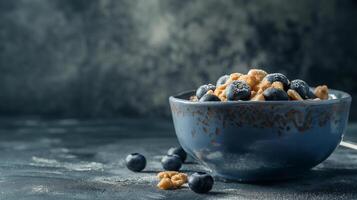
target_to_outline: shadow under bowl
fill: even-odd
[[[351,96],[344,92],[330,89],[330,94],[335,95],[335,99],[315,101],[311,100],[299,101],[254,101],[216,102],[193,102],[188,100],[190,96],[194,95],[194,91],[185,92],[169,98],[175,130],[179,142],[186,152],[207,168],[215,175],[226,179],[247,182],[288,179],[298,176],[324,161],[335,149],[341,141],[347,125],[351,100]]]

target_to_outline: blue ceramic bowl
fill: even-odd
[[[256,102],[250,101],[228,102],[192,102],[188,100],[190,96],[194,95],[193,91],[180,94],[169,98],[177,138],[186,152],[211,171],[215,176],[241,181],[258,181],[284,179],[295,177],[312,168],[326,159],[331,154],[341,141],[347,125],[351,100],[351,96],[344,92],[330,89],[330,93],[336,98],[322,101],[307,100],[303,101],[266,101]]]

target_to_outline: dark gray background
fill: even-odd
[[[357,89],[357,3],[352,0],[312,0],[289,1],[281,0],[267,1],[227,0],[223,1],[215,0],[187,1],[177,0],[10,0],[0,0],[0,115],[28,115],[94,117],[135,116],[158,116],[169,117],[168,96],[183,90],[193,89],[203,83],[214,82],[222,74],[238,71],[245,72],[251,67],[263,68],[270,72],[284,72],[292,79],[299,77],[306,80],[312,85],[326,83],[332,88],[344,90],[356,97]]]

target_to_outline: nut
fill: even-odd
[[[179,177],[183,180],[185,181],[183,182],[187,182],[188,181],[188,177],[187,174],[183,173],[178,173],[180,174],[174,175]]]
[[[165,171],[158,173],[157,176],[160,180],[163,178],[170,178],[175,175],[179,174],[179,172],[175,171]]]
[[[252,89],[250,99],[254,98],[256,96],[257,92],[253,90]]]
[[[174,184],[172,182],[170,178],[164,178],[160,180],[160,181],[157,185],[158,188],[165,190],[172,189],[174,188]]]
[[[171,180],[174,186],[177,188],[181,187],[183,184],[187,182],[187,175],[182,173],[175,175],[171,177]]]
[[[241,75],[242,77],[242,74],[240,73],[234,73],[230,74],[229,78],[226,82],[226,83],[231,82],[235,80],[238,80]]]
[[[257,92],[257,94],[261,94],[265,91],[263,89],[259,89]]]
[[[270,88],[272,84],[268,81],[266,80],[261,81],[260,83],[253,87],[253,90],[258,92],[258,94],[263,93],[265,89]]]
[[[217,87],[216,90],[218,89],[219,90],[225,90],[225,89],[228,85],[228,83],[224,83],[226,84],[223,84]]]
[[[226,97],[225,90],[218,90],[216,89],[214,93],[214,94],[220,98],[222,102],[222,99],[225,99]]]
[[[187,174],[174,171],[163,171],[165,172],[160,172],[157,176],[160,180],[160,181],[157,186],[159,188],[165,190],[171,189],[175,189],[179,188],[188,181]]]
[[[278,81],[276,81],[272,83],[271,86],[272,87],[278,89],[284,90],[284,87],[282,83]]]
[[[237,79],[245,82],[252,88],[259,83],[259,80],[256,79],[255,76],[247,75],[242,75]]]
[[[252,101],[265,101],[265,99],[263,95],[264,94],[258,94],[254,96],[251,100]]]
[[[214,94],[214,91],[213,90],[209,90],[205,93],[208,94]]]
[[[328,99],[329,95],[328,97],[328,87],[326,85],[323,85],[316,87],[314,91],[315,96],[321,99],[321,100],[325,100]]]
[[[254,76],[258,81],[262,81],[263,79],[267,74],[268,73],[263,70],[257,69],[251,69],[250,71],[249,69],[248,75]]]
[[[287,93],[291,100],[304,100],[302,98],[295,90],[289,89],[287,92]]]
[[[220,96],[224,91],[225,90],[221,90],[217,89],[214,91],[214,93],[216,96]]]
[[[216,88],[214,92],[215,95],[219,97],[222,95],[226,96],[225,95],[225,88],[226,88],[228,84],[227,83],[222,85],[221,85]]]

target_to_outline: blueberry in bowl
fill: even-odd
[[[229,75],[225,75],[221,76],[218,80],[217,79],[216,86],[219,86],[225,84],[228,79],[229,79]]]
[[[233,81],[232,83],[227,86],[226,92],[227,100],[247,100],[250,98],[251,94],[251,90],[249,85],[243,81],[235,80],[237,81]]]
[[[288,94],[285,91],[281,89],[273,88],[267,88],[263,93],[263,95],[266,101],[287,101],[289,98]]]
[[[247,100],[227,100],[226,90],[232,82],[239,80],[239,75],[230,76],[222,85],[216,87],[214,91],[208,92],[217,96],[222,101],[201,101],[189,100],[195,95],[195,91],[187,91],[169,98],[176,135],[180,144],[186,153],[191,156],[210,171],[212,175],[228,179],[246,182],[286,179],[295,177],[303,174],[328,158],[341,141],[347,125],[351,100],[351,96],[343,91],[328,89],[326,85],[306,88],[304,83],[295,85],[294,81],[276,78],[267,80],[268,73],[246,81],[251,89],[251,97]]]
[[[215,101],[220,101],[220,99],[215,95],[211,94],[207,93],[209,94],[204,94],[199,100],[200,102]]]
[[[277,81],[283,83],[283,85],[285,89],[287,88],[289,84],[289,80],[288,79],[284,74],[278,73],[270,73],[272,74],[267,74],[265,77],[265,79],[271,83],[272,83]]]
[[[309,95],[310,89],[308,85],[305,81],[299,79],[291,81],[290,86],[290,88],[294,90],[299,93],[300,96],[304,99],[308,99],[309,97]]]
[[[203,85],[201,86],[197,89],[196,94],[197,98],[199,99],[205,95],[209,90],[215,90],[216,87],[215,86],[211,84],[206,84],[208,85]]]

